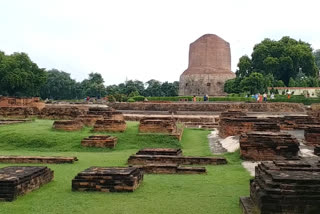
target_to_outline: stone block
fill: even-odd
[[[72,181],[72,191],[90,191],[111,192],[132,192],[138,188],[143,179],[143,172],[137,168],[133,167],[91,167],[77,174],[75,178]]]
[[[17,197],[25,194],[39,188],[43,185],[50,182],[54,176],[54,172],[50,169],[46,167],[42,166],[9,166],[11,167],[0,168],[0,201],[14,201]]]

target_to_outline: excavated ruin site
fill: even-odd
[[[40,123],[49,125],[30,135],[34,137],[41,134],[42,129],[51,134],[57,145],[59,140],[64,147],[60,150],[54,150],[54,146],[41,152],[32,152],[27,148],[18,152],[9,149],[0,154],[0,201],[13,201],[26,194],[54,180],[53,171],[57,170],[54,175],[70,189],[63,190],[72,194],[81,195],[83,191],[90,192],[129,192],[140,197],[155,189],[154,196],[166,190],[173,195],[174,185],[166,189],[172,182],[179,187],[177,191],[189,191],[193,183],[199,187],[189,192],[184,192],[186,199],[189,195],[213,191],[215,179],[221,179],[218,186],[228,192],[228,188],[234,188],[233,183],[241,182],[242,191],[231,190],[232,199],[223,203],[231,206],[235,213],[255,214],[292,213],[320,213],[320,195],[319,191],[320,173],[320,115],[314,106],[309,107],[294,103],[193,103],[189,102],[161,103],[144,102],[128,103],[111,103],[107,106],[86,104],[49,104],[39,107],[27,101],[25,105],[0,107],[0,134],[13,127],[18,130]],[[62,174],[55,164],[67,168],[70,173]],[[242,172],[240,176],[228,180],[228,174]],[[37,141],[28,142],[27,138],[23,142],[30,147],[33,142],[42,145]],[[26,166],[26,164],[37,164],[41,166]],[[44,190],[50,192],[51,185]],[[12,140],[10,145],[14,147],[14,140]],[[184,186],[184,182],[191,186]],[[53,153],[49,156],[51,148]],[[70,136],[64,138],[59,136]]]

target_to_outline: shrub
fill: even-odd
[[[144,101],[145,97],[143,96],[135,96],[129,99],[133,99],[135,101]]]
[[[129,102],[134,102],[136,101],[132,98],[130,98],[126,101]]]

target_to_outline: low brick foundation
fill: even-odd
[[[21,120],[15,119],[11,119],[1,120],[0,118],[0,125],[3,125],[16,124],[20,123],[31,122],[31,120],[25,119],[19,119]]]
[[[206,172],[206,168],[204,167],[191,167],[179,166],[175,164],[152,164],[148,165],[134,165],[134,167],[138,168],[147,174],[205,174]]]
[[[73,163],[78,160],[77,157],[68,157],[50,156],[0,156],[0,163],[43,163],[54,164],[69,163]]]
[[[220,157],[188,157],[180,156],[160,155],[133,155],[129,157],[128,162],[129,165],[140,165],[161,164],[168,164],[187,165],[215,165],[226,164],[227,162],[226,158]]]
[[[320,121],[319,118],[309,116],[305,116],[299,115],[300,116],[289,115],[291,116],[286,116],[278,118],[280,125],[281,130],[288,130],[301,129],[305,129],[311,125],[320,125]]]
[[[251,132],[240,135],[240,154],[242,159],[249,160],[253,160],[257,161],[266,160],[272,160],[289,158],[291,159],[298,158],[299,144],[298,140],[290,134],[278,132],[279,133],[265,132]]]
[[[107,119],[103,120],[97,120],[94,126],[93,131],[98,132],[124,132],[126,129],[126,122],[123,120],[114,120]]]
[[[50,182],[54,176],[54,172],[47,167],[33,166],[13,166],[0,169],[0,201],[11,201],[15,200],[18,196],[23,195],[34,190],[39,188],[43,185]]]
[[[319,213],[320,207],[320,170],[318,161],[313,161],[302,160],[298,161],[273,161],[263,162],[256,167],[255,178],[250,181],[250,197],[240,197],[240,205],[243,209],[243,214],[256,213],[267,214],[272,213],[276,214],[285,213],[295,214],[310,213]]]
[[[106,136],[90,136],[86,138],[85,138],[81,141],[81,145],[87,147],[94,147],[109,148],[113,148],[116,146],[118,138],[116,137],[112,137],[108,135],[104,135]]]
[[[58,121],[54,121],[53,126],[53,128],[57,130],[70,131],[74,131],[81,130],[83,128],[83,124],[79,121],[75,120],[62,120]]]
[[[137,168],[133,167],[117,167],[119,168],[113,167],[108,168],[106,167],[91,167],[79,173],[72,181],[72,191],[89,191],[112,192],[132,192],[138,188],[143,179],[143,172]]]
[[[182,156],[182,151],[181,149],[165,148],[144,148],[146,149],[142,149],[137,152],[136,155],[163,155],[178,156]]]
[[[169,111],[173,109],[176,111],[199,111],[206,112],[204,111],[213,112],[222,112],[228,110],[235,110],[253,112],[305,112],[304,105],[299,103],[279,103],[281,102],[273,103],[258,103],[224,102],[225,103],[217,102],[210,102],[206,103],[196,102],[197,103],[189,102],[185,102],[159,103],[137,102],[131,103],[119,102],[114,103],[110,103],[107,105],[117,110],[129,110],[160,111]]]

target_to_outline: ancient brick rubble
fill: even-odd
[[[304,132],[305,140],[305,144],[308,145],[313,146],[320,145],[320,125],[311,125],[307,127]]]
[[[9,166],[11,167],[0,168],[0,201],[14,201],[17,197],[25,194],[39,188],[43,185],[50,182],[54,176],[54,172],[47,167],[39,166]]]
[[[72,181],[72,191],[90,191],[111,192],[132,192],[138,188],[143,179],[143,172],[137,168],[133,167],[91,167],[77,174],[75,178]]]

